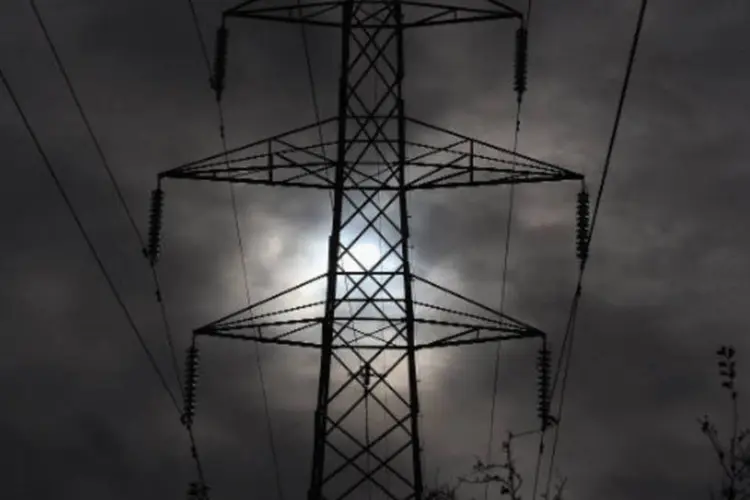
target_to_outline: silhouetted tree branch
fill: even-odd
[[[427,491],[425,495],[425,500],[458,500],[458,491],[461,486],[467,484],[481,484],[496,483],[500,485],[500,497],[512,500],[522,500],[520,490],[523,484],[523,479],[517,471],[512,446],[513,435],[509,433],[507,439],[502,443],[503,461],[497,464],[491,463],[485,464],[478,456],[469,475],[459,477],[454,485],[443,484]],[[554,492],[549,499],[543,493],[540,498],[547,500],[563,500],[563,491],[567,480],[563,478],[556,484]]]
[[[740,417],[738,405],[739,395],[736,385],[737,374],[736,351],[733,346],[721,346],[716,353],[721,387],[729,397],[731,409],[731,431],[727,441],[723,442],[715,425],[707,415],[698,420],[701,431],[708,439],[718,461],[721,472],[721,484],[717,491],[712,491],[710,495],[711,499],[732,500],[750,500],[750,428],[739,428]],[[485,464],[479,457],[467,476],[459,477],[455,485],[446,484],[427,490],[424,500],[458,500],[458,489],[465,484],[479,484],[498,483],[500,487],[500,497],[512,500],[522,500],[520,491],[523,481],[517,470],[512,451],[513,434],[509,434],[507,439],[502,444],[504,456],[500,464]],[[563,477],[557,484],[551,498],[541,495],[543,500],[563,500],[563,494],[567,479]]]
[[[717,352],[719,372],[722,387],[727,393],[730,399],[731,409],[731,433],[728,439],[728,443],[722,443],[715,425],[711,421],[707,415],[699,420],[701,431],[708,439],[715,453],[722,472],[721,486],[718,493],[720,498],[726,500],[750,500],[750,445],[749,441],[750,429],[739,430],[738,392],[736,388],[736,370],[735,349],[731,346],[722,346]],[[713,491],[710,497],[715,498]]]

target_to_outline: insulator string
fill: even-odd
[[[565,335],[563,341],[563,346],[567,345],[567,349],[561,349],[552,389],[553,394],[559,377],[561,377],[560,395],[555,414],[556,423],[547,477],[545,496],[549,497],[551,482],[559,439],[567,384],[571,363],[576,330],[576,322],[579,303],[582,292],[583,280],[587,261],[583,260],[581,265],[568,319]],[[603,167],[603,171],[586,240],[588,247],[591,243],[601,202],[606,184],[626,98],[628,91],[640,39],[641,32],[649,0],[642,0],[626,66],[625,75],[619,97],[612,130]]]
[[[164,193],[160,185],[152,191],[151,198],[149,225],[149,232],[147,257],[152,265],[156,264],[160,255],[161,245],[161,235],[163,215]]]
[[[583,183],[577,199],[577,233],[576,237],[577,257],[581,262],[581,266],[586,261],[588,256],[590,217],[590,198],[585,183]]]
[[[194,337],[192,345],[187,350],[185,373],[184,408],[182,419],[183,424],[188,427],[192,427],[193,421],[195,415],[196,397],[196,392],[198,379],[199,359],[199,350]]]
[[[224,154],[224,162],[228,170],[230,166],[225,129],[225,124],[222,98],[225,85],[228,39],[228,30],[226,26],[226,18],[222,17],[222,23],[216,34],[216,40],[214,64],[212,68],[205,42],[193,0],[188,0],[197,39],[199,40],[202,58],[207,70],[210,86],[215,92],[219,126],[219,133]],[[277,491],[279,499],[283,500],[283,494],[279,467],[273,431],[268,405],[268,399],[258,345],[256,343],[256,359],[262,393],[269,438],[276,480]],[[244,255],[244,247],[240,228],[236,197],[234,191],[234,186],[230,183],[229,188],[242,269],[243,280],[248,304],[251,303],[248,280],[248,275]],[[193,451],[201,481],[204,485],[202,468],[194,446]],[[192,430],[188,427],[193,443]]]
[[[221,101],[225,85],[228,37],[228,30],[224,22],[217,30],[213,75],[211,79],[211,88],[215,91],[217,101]]]
[[[527,74],[528,40],[528,33],[526,27],[523,25],[517,29],[516,34],[515,59],[514,88],[517,94],[517,98],[520,103],[527,87]]]
[[[538,416],[541,422],[541,428],[544,432],[550,423],[550,382],[551,354],[545,339],[538,353],[537,359],[538,391]]]

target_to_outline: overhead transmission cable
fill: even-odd
[[[571,364],[573,344],[575,333],[577,313],[581,295],[583,279],[586,268],[587,260],[585,257],[581,262],[576,289],[567,323],[564,346],[567,342],[567,349],[562,349],[553,386],[553,393],[558,381],[562,369],[562,378],[558,406],[556,414],[557,422],[554,432],[554,436],[545,491],[548,498],[551,486],[551,480],[558,443],[568,377]],[[649,0],[642,0],[630,49],[624,78],[618,101],[617,109],[604,163],[602,176],[586,241],[588,247],[592,239],[599,210],[610,168],[612,155],[616,141],[625,101],[627,94],[646,12]]]
[[[37,7],[34,0],[30,0],[31,7],[44,34],[50,49],[75,103],[81,117],[94,144],[101,161],[116,192],[121,205],[125,212],[144,255],[148,258],[151,275],[155,289],[155,293],[166,338],[170,351],[176,381],[184,399],[185,394],[179,373],[171,328],[161,290],[161,284],[155,264],[155,248],[147,248],[141,233],[123,196],[120,187],[104,152],[92,127],[66,69]],[[208,490],[205,484],[205,478],[203,466],[197,448],[192,428],[188,425],[187,430],[190,443],[191,453],[195,463],[201,485],[199,489],[192,492],[207,495]],[[178,413],[182,413],[173,394],[168,391]],[[194,483],[192,488],[199,488]],[[154,363],[153,357],[147,352]]]
[[[513,154],[517,152],[520,130],[520,120],[523,101],[522,96],[526,89],[528,57],[528,39],[533,11],[533,0],[527,0],[526,15],[522,27],[517,31],[516,48],[516,89],[518,96],[513,148]],[[539,398],[541,425],[539,432],[539,442],[533,480],[532,495],[531,500],[535,500],[538,487],[545,444],[545,438],[549,420],[549,372],[548,368],[549,352],[546,341],[540,351],[539,365],[540,377]],[[509,250],[513,217],[515,185],[511,183],[509,198],[509,205],[506,232],[506,246],[504,256],[501,299],[501,314],[505,303],[507,280]],[[490,442],[488,444],[488,462],[491,449],[492,432],[494,429],[494,415],[497,393],[497,388],[499,369],[499,358],[501,343],[497,350],[494,369],[495,377],[493,388],[493,395]],[[485,500],[487,499],[489,484],[485,486]],[[515,162],[511,169],[516,170]],[[530,434],[526,432],[515,436]]]
[[[30,0],[30,5],[58,67],[88,133],[111,183],[115,191],[120,204],[128,220],[142,251],[146,252],[146,244],[123,194],[116,177],[89,120],[69,75],[37,6],[34,0]],[[171,327],[169,323],[165,305],[162,298],[160,281],[153,261],[149,259],[151,275],[155,290],[156,297],[159,307],[167,344],[169,348],[173,368],[178,387],[182,390],[182,384],[180,378]]]
[[[265,418],[268,431],[269,444],[271,452],[278,498],[284,500],[278,456],[270,413],[265,377],[258,342],[255,346],[256,363],[261,387]],[[236,235],[239,250],[245,295],[248,306],[252,304],[249,286],[249,281],[245,257],[244,244],[239,219],[236,195],[233,183],[229,183],[230,196]],[[200,45],[201,55],[207,70],[210,80],[214,85],[219,83],[213,81],[214,76],[205,41],[200,25],[199,17],[193,0],[188,0],[195,32]],[[225,120],[220,87],[215,87],[220,136],[226,167],[229,171],[230,168],[225,128]],[[220,52],[226,49],[227,30],[223,24],[219,31],[217,42],[217,64],[224,64],[218,60],[226,55]],[[258,326],[258,335],[262,337],[262,331]],[[219,42],[224,46],[218,46]]]
[[[150,363],[178,413],[181,411],[176,399],[147,344],[109,273],[73,205],[54,168],[39,140],[11,86],[5,75],[4,71],[0,67],[0,77],[23,122],[26,129],[43,161],[43,162],[74,221],[101,273],[105,279],[112,294],[125,315],[127,322],[145,353]]]
[[[515,156],[517,152],[520,132],[520,121],[522,109],[523,95],[526,89],[527,52],[528,28],[532,5],[532,1],[528,0],[526,18],[517,32],[515,89],[517,94],[513,148],[514,161],[511,166],[511,171],[515,171],[516,167]],[[506,303],[507,284],[510,249],[515,201],[515,184],[510,184],[505,232],[505,239],[499,307],[499,312],[503,314]],[[500,341],[496,346],[493,373],[493,384],[490,414],[489,433],[486,454],[487,463],[491,465],[497,400],[497,393],[499,382],[499,368],[502,345]],[[490,483],[485,483],[484,494],[484,500],[488,499]]]

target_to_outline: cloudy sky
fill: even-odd
[[[716,377],[713,354],[718,344],[735,343],[745,361],[746,296],[750,291],[750,268],[743,257],[750,247],[742,222],[750,204],[745,193],[750,101],[747,95],[750,5],[740,1],[661,0],[650,5],[588,268],[556,464],[572,499],[706,498],[719,473],[695,419],[708,411],[722,424],[727,408]],[[0,98],[0,136],[5,177],[0,189],[1,323],[6,341],[0,360],[0,433],[3,486],[9,497],[23,499],[180,498],[194,476],[187,440],[175,412],[83,242],[6,92]],[[186,1],[38,0],[38,5],[142,231],[146,230],[149,194],[158,172],[220,151],[216,112]],[[522,116],[520,151],[586,173],[589,184],[597,187],[639,2],[571,0],[564,2],[535,2],[530,37],[529,85]],[[175,386],[149,270],[27,2],[15,0],[0,5],[0,62],[106,265],[174,390]],[[514,24],[500,22],[473,29],[443,28],[407,38],[407,104],[410,115],[505,146],[511,146],[514,110],[511,76]],[[241,308],[245,300],[228,188],[219,184],[171,180],[166,186],[164,250],[160,266],[165,302],[180,354],[187,347],[192,329]],[[215,499],[277,498],[255,347],[218,340],[206,343],[195,433]],[[517,190],[506,311],[548,332],[553,348],[559,347],[575,279],[574,207],[577,185],[522,186]],[[314,121],[299,29],[253,22],[233,23],[225,104],[230,147]],[[499,300],[507,190],[501,189],[424,193],[412,197],[416,271],[437,276],[490,305]],[[487,445],[495,350],[471,347],[419,358],[427,483],[447,482],[468,470]],[[331,213],[325,194],[254,187],[237,190],[252,295],[259,298],[311,276],[322,266]],[[316,354],[265,346],[259,349],[285,498],[302,498],[308,482],[317,366]],[[501,353],[496,436],[534,427],[534,347],[510,346]],[[309,31],[313,64],[324,117],[334,113],[337,48],[331,32]],[[197,0],[197,11],[210,43],[221,14],[233,1]],[[515,451],[528,484],[536,453],[536,438],[518,438]]]

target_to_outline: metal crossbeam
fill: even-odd
[[[456,3],[401,0],[399,4],[404,16],[399,20],[386,16],[392,9],[393,2],[386,0],[358,0],[356,5],[361,7],[363,15],[357,17],[357,29],[387,30],[400,31],[413,28],[470,23],[507,19],[520,19],[522,16],[520,12],[500,2],[490,0],[482,3],[482,7],[472,7]],[[348,2],[346,0],[297,3],[291,3],[282,5],[266,0],[250,0],[225,11],[224,16],[229,17],[338,28],[343,28],[346,21],[342,12]]]
[[[404,163],[406,182],[401,186],[396,175],[398,164],[394,161],[385,163],[382,158],[364,159],[346,164],[344,168],[350,172],[342,188],[347,191],[397,191],[403,189],[410,191],[447,188],[524,184],[573,180],[581,180],[583,176],[566,168],[438,127],[416,119],[404,117],[410,135],[427,135],[435,139],[435,143],[416,142],[405,139],[406,153]],[[327,131],[336,120],[332,118],[288,133],[268,138],[177,167],[160,174],[167,178],[202,180],[243,184],[310,188],[336,190],[331,177],[338,163],[335,158],[325,156],[320,152],[336,145],[336,141],[319,142],[312,138],[319,124]],[[356,137],[349,141],[351,148],[365,149],[391,145],[392,140],[382,137]],[[390,174],[384,178],[373,175],[372,170],[379,167]],[[362,123],[363,117],[347,118],[354,126]],[[384,122],[386,117],[374,116],[372,122]]]

